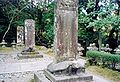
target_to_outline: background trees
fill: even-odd
[[[16,27],[19,25],[24,25],[24,20],[27,19],[34,19],[36,22],[36,44],[41,45],[49,46],[53,43],[54,33],[54,1],[52,0],[38,0],[40,1],[34,0],[0,0],[0,13],[1,11],[0,18],[0,41],[2,41],[2,37],[4,40],[5,38],[6,42],[10,43],[14,40],[16,40]],[[90,43],[96,43],[96,47],[97,45],[100,49],[102,43],[106,44],[108,43],[112,49],[115,49],[119,43],[119,34],[120,26],[119,28],[120,22],[120,14],[119,16],[120,8],[120,1],[118,0],[79,0],[79,11],[78,9],[79,15],[79,19],[78,38],[79,41],[84,47],[86,51],[86,47],[89,46]],[[8,33],[7,31],[8,29]],[[6,31],[6,35],[5,33]]]
[[[88,46],[90,42],[95,42],[99,48],[99,51],[102,44],[102,43],[107,44],[111,45],[110,46],[113,50],[118,46],[119,42],[118,38],[119,36],[118,34],[120,29],[119,24],[120,24],[119,13],[119,6],[120,2],[117,0],[111,1],[113,0],[86,0],[86,2],[80,3],[83,5],[81,6],[80,4],[79,11],[79,31],[78,31],[79,33],[78,38],[79,36],[79,40],[81,40],[81,38],[86,42],[86,46]],[[84,0],[79,0],[82,2]]]

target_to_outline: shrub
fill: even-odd
[[[110,67],[115,68],[115,65],[118,63],[120,63],[120,55],[117,55],[109,53],[96,51],[87,51],[86,55],[89,59],[89,61],[93,59],[97,62],[101,63],[102,61],[103,65],[106,65]],[[94,62],[95,61],[92,62],[93,64]],[[91,62],[89,63],[91,64]]]

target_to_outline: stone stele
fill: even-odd
[[[55,18],[54,22],[55,30],[55,34],[54,45],[55,49],[56,61],[59,62],[66,60],[74,60],[77,54],[77,34],[78,22],[77,5],[77,1],[79,0],[56,0],[55,3],[56,4],[55,9]]]
[[[40,52],[36,52],[35,47],[35,21],[31,19],[26,19],[25,22],[25,49],[22,50],[24,51],[20,52],[22,53],[18,55],[20,59],[21,58],[40,58],[44,56],[41,54],[38,53]]]
[[[31,19],[26,19],[25,22],[25,44],[26,48],[33,47],[31,48],[35,47],[35,21]]]
[[[24,45],[24,27],[22,26],[17,26],[17,45]]]
[[[81,65],[77,59],[76,61],[77,50],[77,46],[78,40],[77,36],[78,22],[78,0],[55,0],[55,17],[54,21],[55,31],[54,45],[55,53],[55,61],[48,66],[47,68],[48,69],[44,71],[45,76],[52,82],[88,82],[92,81],[92,78],[94,77],[84,74],[85,70],[84,66]],[[38,80],[38,79],[42,81],[39,81],[42,82],[43,82],[40,78],[38,74],[35,74],[36,80],[36,82],[39,82]]]

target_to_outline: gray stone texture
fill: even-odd
[[[50,81],[55,82],[92,82],[93,78],[92,76],[87,74],[74,75],[68,76],[70,75],[66,76],[67,75],[55,76],[55,75],[50,73],[49,71],[45,70],[44,72],[47,77],[48,77]]]
[[[31,19],[26,19],[25,22],[25,44],[26,48],[30,48],[28,47],[32,48],[35,47],[35,21]]]
[[[47,69],[51,72],[59,71],[60,70],[61,71],[66,69],[70,67],[68,66],[72,66],[74,68],[84,68],[84,66],[85,64],[82,65],[81,62],[77,61],[62,61],[64,62],[60,62],[55,64],[53,63],[49,65]]]
[[[22,26],[18,26],[17,29],[17,45],[23,45],[24,43],[24,27]]]
[[[78,13],[77,15],[78,6],[77,4],[78,0],[55,0],[55,21],[54,19],[55,23],[54,21],[55,29],[55,37],[54,41],[55,49],[56,61],[59,62],[66,60],[74,60],[76,55],[77,55],[77,36],[78,20]]]

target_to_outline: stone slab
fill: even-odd
[[[78,42],[77,38],[78,40],[77,36],[78,22],[78,0],[55,0],[55,2],[54,2],[56,6],[54,8],[55,11],[54,12],[55,15],[54,20],[55,31],[54,44],[55,56],[56,56],[55,58],[57,62],[61,62],[65,60],[69,60],[67,61],[71,60],[69,61],[76,59],[77,51],[77,42],[78,44],[77,40]]]
[[[23,59],[32,58],[43,58],[43,55],[41,54],[23,54],[25,55],[21,54],[19,54],[17,55],[19,59]]]
[[[85,69],[85,63],[84,63],[80,61],[77,60],[73,61],[65,61],[57,63],[53,63],[48,66],[47,70],[51,71],[49,72],[53,72],[60,71],[61,69],[61,71],[66,69],[70,67],[68,66],[72,66],[73,68],[80,69]]]
[[[39,54],[39,52],[21,52],[22,55],[30,55]]]
[[[64,75],[60,76],[56,76],[49,72],[48,70],[44,70],[44,73],[47,78],[51,80],[49,81],[56,82],[92,82],[93,80],[93,76],[91,76],[87,74],[74,75],[68,76]]]
[[[24,45],[24,27],[22,26],[17,26],[17,45]]]
[[[36,73],[34,75],[35,82],[52,82],[46,78],[44,74]]]

